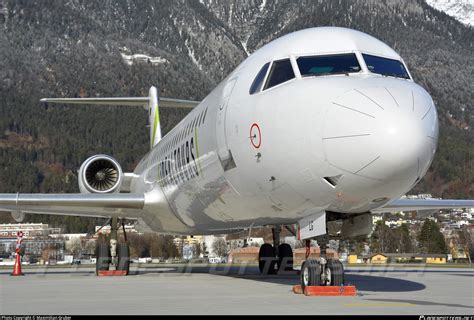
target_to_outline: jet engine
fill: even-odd
[[[124,175],[121,167],[115,159],[106,155],[94,155],[86,160],[81,166],[79,172],[79,187],[81,193],[119,193],[123,180]]]

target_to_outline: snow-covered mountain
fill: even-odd
[[[108,108],[40,107],[38,101],[45,96],[77,97],[146,95],[150,85],[158,86],[161,96],[195,100],[201,100],[246,57],[266,43],[287,33],[309,27],[326,26],[346,27],[366,32],[385,42],[402,56],[415,80],[431,94],[438,109],[441,130],[439,151],[428,175],[414,192],[429,191],[437,196],[460,198],[474,198],[474,190],[471,177],[474,164],[472,133],[474,126],[474,55],[474,28],[464,25],[420,0],[298,0],[199,0],[150,0],[92,1],[88,0],[38,1],[0,0],[0,192],[77,192],[77,181],[65,177],[61,170],[76,170],[84,159],[95,153],[111,154],[121,162],[125,170],[132,170],[149,147],[145,128],[147,116],[133,108]],[[167,133],[188,111],[164,109],[161,119],[162,132]]]
[[[474,26],[474,0],[426,0],[427,3],[438,10],[442,11],[458,20],[459,21],[467,25]]]

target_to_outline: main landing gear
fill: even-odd
[[[111,270],[120,271],[125,275],[129,275],[130,265],[130,252],[123,220],[121,223],[124,235],[124,242],[119,242],[117,231],[119,227],[118,224],[117,217],[111,217],[111,227],[110,240],[102,242],[98,241],[96,248],[96,275],[100,275],[100,271],[107,271]]]
[[[326,253],[327,245],[329,240],[327,235],[325,235],[317,238],[320,249],[320,257],[316,259],[309,259],[310,249],[310,240],[306,240],[306,259],[301,268],[300,278],[301,282],[301,287],[304,292],[306,286],[344,286],[344,271],[342,263],[336,259],[328,259]]]
[[[277,272],[293,270],[293,251],[290,245],[285,243],[280,245],[280,237],[281,227],[277,226],[272,229],[273,237],[273,246],[267,243],[263,244],[260,248],[259,255],[259,267],[260,273],[265,275],[272,274],[276,274]]]

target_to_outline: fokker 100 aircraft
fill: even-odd
[[[298,226],[294,231],[300,240],[317,239],[322,251],[321,258],[305,260],[301,272],[301,285],[342,285],[344,281],[343,266],[338,260],[327,259],[325,253],[329,230],[342,238],[367,235],[372,229],[371,213],[413,210],[428,214],[438,209],[474,207],[474,200],[401,199],[426,173],[434,157],[438,138],[438,122],[436,108],[430,95],[414,81],[401,57],[387,45],[369,35],[350,29],[331,27],[304,29],[287,35],[265,45],[246,59],[201,102],[157,97],[157,88],[151,87],[148,98],[58,98],[41,100],[50,103],[61,103],[138,106],[148,108],[150,127],[150,149],[133,172],[124,173],[116,159],[106,155],[95,155],[84,162],[79,171],[79,194],[0,194],[0,209],[9,211],[18,220],[26,213],[111,217],[113,231],[117,229],[118,220],[131,219],[142,221],[154,231],[172,234],[219,234],[261,226],[273,227],[274,245],[266,243],[260,248],[259,266],[262,273],[271,273],[292,267],[293,252],[289,244],[280,244],[279,234],[282,227]],[[129,271],[129,245],[118,241],[115,234],[110,242],[98,244],[97,270],[108,270],[111,265],[120,270]],[[165,136],[161,137],[158,106],[192,108],[189,114]]]

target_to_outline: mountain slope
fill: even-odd
[[[459,21],[467,25],[474,26],[474,0],[427,0],[427,3],[438,10],[442,11],[458,20]]]
[[[473,30],[429,6],[423,1],[349,1],[343,0],[321,1],[263,0],[139,1],[95,1],[71,0],[67,2],[0,0],[0,169],[0,192],[70,192],[78,190],[75,171],[86,157],[95,153],[108,153],[116,157],[130,171],[147,149],[146,114],[135,109],[103,107],[40,106],[38,100],[43,96],[124,96],[145,95],[150,85],[158,85],[161,96],[200,100],[250,53],[277,37],[303,28],[330,25],[354,28],[370,34],[386,42],[403,56],[416,80],[431,93],[438,107],[441,126],[440,147],[434,163],[426,178],[414,191],[423,191],[446,197],[473,197],[473,135],[472,131],[474,88]],[[167,131],[184,116],[185,111],[163,110],[163,132]]]

